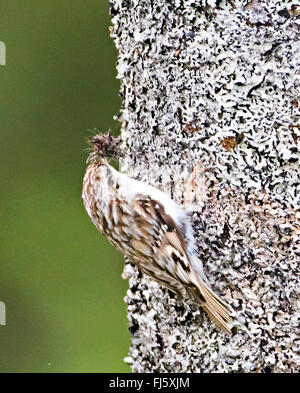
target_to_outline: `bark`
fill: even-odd
[[[124,277],[129,279],[129,288],[126,298],[132,343],[127,361],[135,372],[295,372],[300,370],[300,351],[299,272],[300,248],[299,101],[299,8],[297,2],[269,0],[254,1],[134,0],[111,0],[112,32],[118,51],[118,77],[121,81],[122,108],[118,118],[122,123],[122,137],[131,155],[122,164],[122,170],[137,178],[168,192],[179,204],[183,204],[187,184],[194,168],[194,192],[192,196],[192,218],[205,271],[214,290],[230,305],[235,326],[234,334],[228,336],[218,330],[202,311],[190,304],[182,301],[141,273],[129,263],[125,266]]]

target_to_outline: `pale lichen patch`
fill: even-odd
[[[240,325],[235,336],[228,337],[217,330],[204,314],[191,305],[182,304],[170,293],[129,265],[126,269],[130,287],[126,298],[132,337],[130,362],[134,371],[185,372],[268,372],[299,371],[300,363],[299,298],[300,254],[299,233],[300,209],[299,142],[299,55],[300,51],[298,1],[266,0],[241,1],[147,0],[111,0],[113,34],[118,51],[118,77],[121,82],[122,111],[119,117],[122,121],[122,138],[131,155],[122,163],[123,170],[138,178],[167,191],[179,203],[183,203],[185,185],[194,167],[201,161],[202,168],[212,168],[198,176],[195,197],[198,202],[192,217],[205,270],[213,287],[232,306],[233,314]]]

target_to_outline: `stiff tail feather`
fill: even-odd
[[[231,321],[227,304],[218,296],[214,293],[210,287],[199,277],[197,280],[197,288],[200,292],[196,299],[194,293],[194,300],[197,301],[209,316],[216,324],[218,326],[224,331],[229,334],[231,333],[230,323]]]

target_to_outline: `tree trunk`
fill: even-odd
[[[118,77],[121,81],[122,110],[119,119],[122,123],[122,137],[131,155],[122,162],[122,171],[169,193],[179,204],[183,204],[188,184],[195,189],[190,196],[193,223],[205,272],[213,288],[231,307],[235,328],[231,336],[220,331],[201,309],[182,301],[170,292],[142,274],[130,262],[126,265],[123,276],[129,279],[129,289],[126,298],[132,343],[128,360],[134,372],[295,372],[300,370],[300,351],[299,272],[300,248],[299,101],[299,7],[289,1],[269,0],[254,1],[180,0],[111,0],[112,27],[111,32],[118,50]]]

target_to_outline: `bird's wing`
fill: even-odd
[[[183,235],[172,217],[166,213],[165,209],[162,203],[154,199],[149,196],[137,195],[132,204],[132,210],[134,214],[134,224],[133,229],[137,236],[133,236],[132,240],[132,244],[137,251],[151,258],[159,267],[163,271],[177,280],[183,285],[192,285],[190,277],[190,272],[191,264],[186,249],[186,243]]]
[[[228,333],[230,332],[230,319],[228,308],[224,301],[218,297],[204,281],[198,272],[194,272],[186,249],[186,242],[182,233],[171,216],[167,214],[162,203],[148,196],[137,196],[132,203],[132,210],[134,214],[134,233],[131,242],[137,253],[140,253],[137,263],[141,270],[151,276],[157,281],[183,297],[187,297],[200,305],[209,315],[214,320],[216,324]]]

